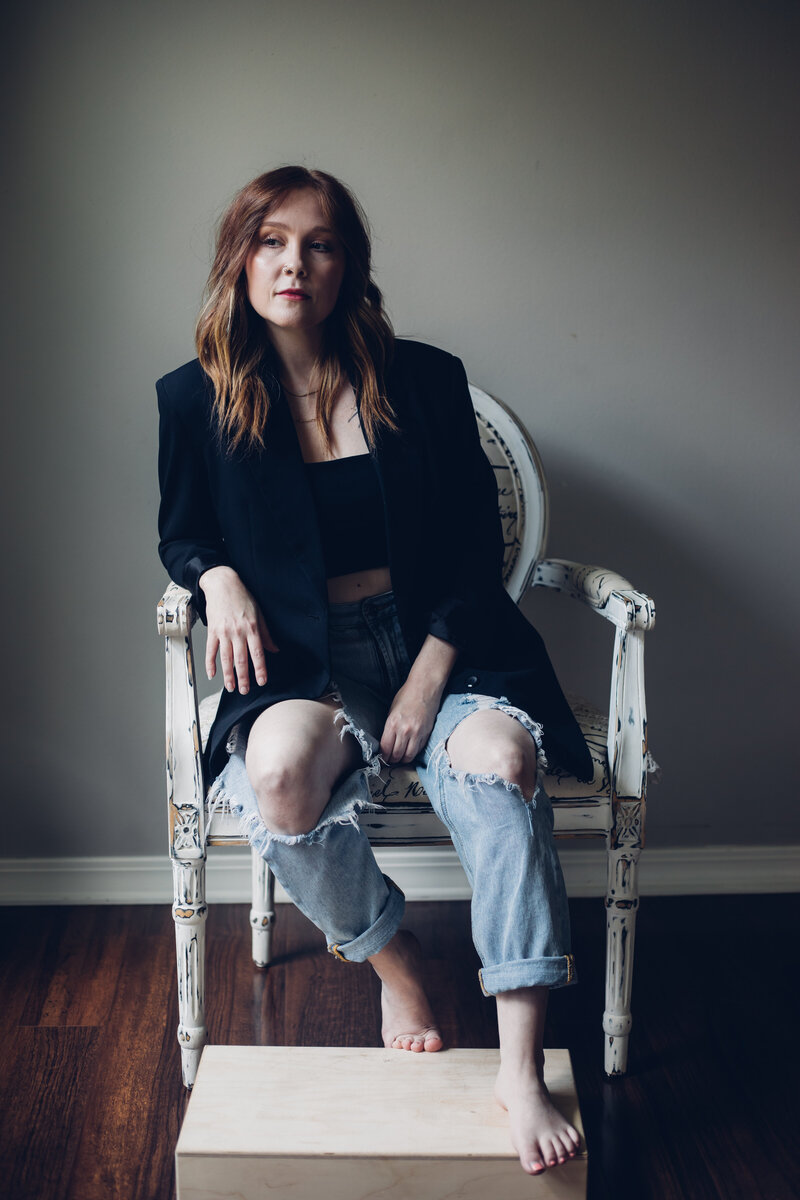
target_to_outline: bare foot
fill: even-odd
[[[399,931],[383,950],[369,959],[381,979],[382,985],[382,1038],[385,1047],[416,1052],[435,1052],[442,1048],[443,1042],[422,985],[422,953],[416,937],[410,931]]]
[[[534,1067],[522,1070],[512,1071],[501,1066],[495,1087],[495,1098],[509,1113],[511,1139],[524,1171],[535,1175],[575,1157],[580,1145],[580,1136],[554,1106],[544,1083],[543,1064],[539,1071]]]

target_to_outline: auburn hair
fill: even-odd
[[[317,392],[317,424],[330,451],[330,420],[335,397],[350,377],[358,392],[361,421],[368,444],[373,448],[381,425],[396,431],[398,425],[384,390],[384,376],[393,350],[394,334],[383,308],[382,295],[371,277],[371,247],[367,220],[357,200],[341,182],[327,173],[298,166],[284,166],[258,176],[239,191],[221,219],[217,233],[216,250],[196,328],[196,345],[199,361],[212,382],[218,426],[231,451],[242,444],[247,448],[262,447],[269,410],[277,390],[275,353],[267,337],[263,321],[249,303],[245,264],[265,218],[294,191],[313,190],[327,221],[345,248],[345,271],[336,304],[325,324],[322,348],[312,373]]]

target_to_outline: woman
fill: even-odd
[[[543,1081],[542,1039],[548,989],[574,982],[565,889],[553,843],[551,805],[536,776],[548,757],[584,778],[592,775],[588,751],[559,687],[541,640],[507,595],[500,580],[503,548],[493,472],[482,452],[463,367],[458,360],[429,346],[394,339],[370,272],[370,248],[363,215],[343,184],[321,172],[288,166],[262,175],[240,191],[223,218],[197,335],[198,359],[160,380],[160,556],[173,579],[190,589],[208,628],[206,668],[212,678],[218,654],[225,686],[206,752],[213,797],[228,796],[251,839],[291,898],[325,933],[330,951],[342,961],[370,961],[381,979],[384,1045],[412,1051],[438,1052],[443,1043],[423,990],[419,945],[400,925],[405,897],[378,868],[356,814],[370,804],[367,776],[385,763],[414,762],[438,815],[446,822],[473,887],[472,923],[484,995],[496,995],[502,1057],[496,1095],[510,1113],[512,1138],[524,1169],[534,1175],[575,1155],[580,1137],[551,1104]]]

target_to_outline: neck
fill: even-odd
[[[271,329],[269,337],[280,364],[280,373],[285,387],[294,394],[303,395],[308,392],[314,366],[318,359],[322,346],[322,336],[319,330],[295,330]]]

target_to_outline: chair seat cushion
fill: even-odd
[[[593,761],[594,775],[591,782],[585,783],[557,767],[553,767],[544,774],[542,782],[553,803],[585,800],[608,800],[610,789],[606,745],[608,717],[581,697],[568,693],[567,698],[585,738]],[[384,766],[379,776],[368,777],[373,799],[393,814],[413,815],[430,811],[430,802],[416,771],[404,764]],[[222,796],[217,795],[211,833],[215,836],[230,836],[238,827],[238,821],[229,813]],[[218,693],[203,700],[200,705],[201,738],[204,746],[220,699]],[[380,820],[380,814],[369,814],[370,818]]]

